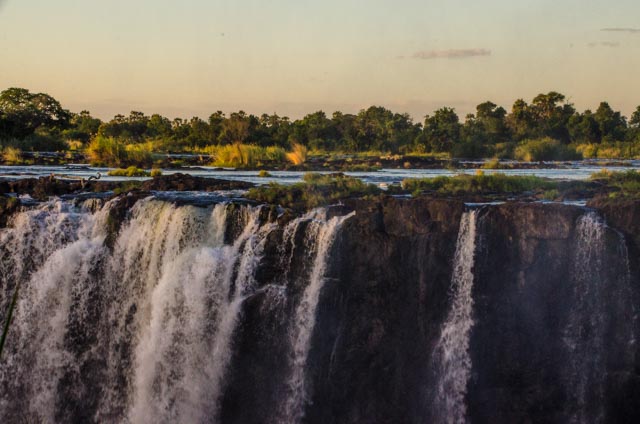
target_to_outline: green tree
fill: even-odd
[[[607,102],[601,102],[594,115],[594,119],[598,126],[599,131],[603,142],[609,142],[620,141],[624,140],[627,126],[626,125],[626,121],[619,111],[614,111]]]
[[[575,113],[569,120],[567,126],[572,141],[579,143],[599,143],[601,140],[601,135],[598,123],[590,110],[586,110],[583,114]]]
[[[458,116],[453,108],[444,107],[435,111],[433,116],[425,116],[424,131],[428,150],[439,152],[451,152],[454,145],[460,141],[461,126]]]
[[[552,92],[545,94],[540,94],[534,98],[531,107],[531,111],[535,121],[535,131],[533,135],[536,137],[550,137],[566,143],[570,142],[569,132],[567,128],[568,121],[575,113],[575,109],[572,104],[566,102],[565,96],[557,92]]]
[[[92,117],[89,111],[83,110],[79,114],[71,113],[70,127],[62,132],[63,138],[67,140],[78,140],[84,143],[88,143],[92,137],[96,135],[102,122],[100,119]]]
[[[0,92],[0,110],[2,117],[2,123],[0,127],[4,132],[0,134],[0,138],[12,138],[23,139],[33,134],[39,129],[56,133],[68,127],[71,116],[69,112],[63,108],[57,100],[47,94],[41,93],[30,93],[27,89],[19,88],[10,88]]]

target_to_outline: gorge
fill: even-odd
[[[229,423],[329,423],[638,422],[640,418],[640,358],[638,313],[640,302],[640,204],[590,204],[586,207],[555,203],[466,204],[457,199],[387,197],[345,200],[338,205],[296,213],[273,206],[237,201],[194,202],[126,194],[107,200],[95,197],[48,201],[18,208],[0,223],[0,319],[3,323],[17,283],[20,290],[0,369],[0,421],[6,423],[34,422]]]

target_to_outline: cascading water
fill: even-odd
[[[309,282],[304,291],[295,312],[294,327],[291,332],[292,355],[290,376],[288,382],[288,395],[285,399],[282,421],[289,423],[298,423],[304,415],[304,410],[309,395],[306,383],[306,374],[305,369],[310,348],[312,334],[315,327],[316,311],[321,291],[324,286],[328,255],[339,228],[343,222],[354,214],[332,218],[325,223],[326,219],[318,220],[317,214],[313,213],[306,217],[312,220],[307,237],[313,246],[314,256],[312,270],[309,278]]]
[[[233,353],[234,335],[241,320],[244,301],[259,292],[270,292],[279,303],[287,301],[287,274],[294,252],[314,257],[296,314],[291,350],[295,358],[291,396],[304,400],[304,367],[330,247],[338,229],[346,217],[322,218],[322,211],[290,221],[290,231],[281,231],[276,223],[263,222],[260,207],[218,205],[208,208],[176,205],[150,198],[136,202],[110,248],[106,243],[113,200],[93,214],[94,207],[79,207],[58,200],[16,215],[10,227],[0,230],[1,303],[3,315],[17,281],[23,282],[0,371],[0,421],[9,423],[27,421],[60,422],[176,422],[195,423],[216,421],[227,372]],[[306,244],[289,248],[290,256],[280,258],[283,285],[260,288],[256,279],[267,241],[275,236],[292,245],[301,222],[312,221],[304,227]],[[230,219],[242,229],[228,242]]]
[[[631,302],[630,275],[627,249],[622,235],[609,229],[601,217],[594,212],[587,212],[578,219],[576,230],[576,247],[574,252],[572,273],[573,297],[567,324],[564,329],[563,340],[567,351],[568,365],[565,369],[565,382],[569,407],[569,422],[576,423],[592,422],[596,423],[605,421],[604,395],[607,370],[607,342],[614,336],[607,334],[611,328],[609,324],[616,317],[623,316],[627,320],[635,321],[637,315]],[[617,246],[615,258],[607,257],[607,232]],[[635,343],[633,330],[619,337],[631,346]],[[618,322],[614,330],[620,333],[632,328]],[[620,271],[611,275],[612,270]]]
[[[473,270],[476,245],[477,210],[472,210],[464,213],[461,219],[453,265],[451,292],[452,297],[451,306],[432,355],[431,365],[436,379],[433,386],[435,392],[432,403],[433,421],[437,423],[461,423],[466,421],[466,408],[465,397],[471,369],[471,360],[469,352],[469,339],[471,329],[474,323],[472,290],[474,277]]]

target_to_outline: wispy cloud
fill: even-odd
[[[601,31],[606,32],[613,32],[632,33],[640,33],[640,28],[632,28],[616,27],[612,27],[610,28],[605,28],[601,29]]]
[[[602,47],[606,47],[615,48],[620,46],[619,42],[604,41],[602,42],[591,42],[586,45],[589,45],[587,46],[592,48],[601,46]]]
[[[420,51],[413,54],[411,58],[425,60],[445,58],[448,59],[461,59],[482,56],[491,56],[491,50],[480,48],[476,48],[474,49],[460,49],[438,50]]]

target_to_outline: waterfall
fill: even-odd
[[[101,206],[86,201],[86,206],[56,200],[16,214],[7,228],[0,230],[0,314],[4,314],[18,280],[22,285],[0,370],[0,421],[9,423],[26,421],[67,422],[198,423],[216,421],[234,348],[234,337],[240,324],[245,300],[257,294],[265,294],[274,308],[298,301],[290,342],[293,359],[290,384],[295,407],[301,407],[306,395],[304,371],[314,325],[316,309],[331,246],[339,227],[346,217],[325,218],[323,208],[295,219],[280,229],[278,224],[263,221],[260,207],[219,204],[211,207],[179,206],[149,197],[134,203],[110,247],[106,243],[113,208],[117,206],[118,198]],[[279,267],[276,283],[260,287],[257,278],[268,240],[276,244]],[[295,281],[302,284],[300,298],[290,296],[289,271],[295,255],[301,255],[308,281]],[[304,231],[302,244],[296,247],[298,231]],[[285,313],[279,319],[289,319]]]
[[[612,338],[619,339],[632,347],[635,342],[633,329],[637,316],[632,301],[628,255],[625,241],[622,235],[610,229],[603,220],[594,212],[587,212],[578,219],[576,229],[576,244],[571,275],[573,292],[573,298],[566,325],[563,334],[563,339],[567,352],[568,363],[565,369],[565,384],[568,398],[569,422],[576,423],[592,422],[596,423],[605,421],[604,393],[607,370],[607,360],[606,356],[611,349],[607,346]],[[616,252],[608,252],[607,236],[617,245]],[[612,330],[609,323],[616,322]],[[611,330],[619,334],[609,334]],[[613,253],[614,258],[606,256]],[[628,327],[630,321],[633,325]]]
[[[472,364],[469,352],[469,339],[471,329],[474,323],[472,290],[474,277],[473,272],[476,243],[477,210],[472,210],[464,213],[461,218],[453,264],[451,292],[451,306],[432,355],[432,366],[436,379],[433,386],[435,391],[432,407],[433,421],[437,423],[461,423],[466,421],[466,408],[465,397]]]
[[[327,221],[319,219],[315,213],[306,216],[312,220],[306,237],[312,242],[315,253],[308,283],[303,293],[295,312],[294,325],[290,335],[292,348],[291,369],[288,381],[288,395],[285,400],[282,415],[282,422],[295,423],[300,421],[304,415],[304,410],[310,394],[307,386],[305,369],[311,345],[311,338],[315,327],[316,311],[321,291],[325,282],[325,274],[329,252],[339,228],[343,222],[355,213],[339,217],[334,217]]]

